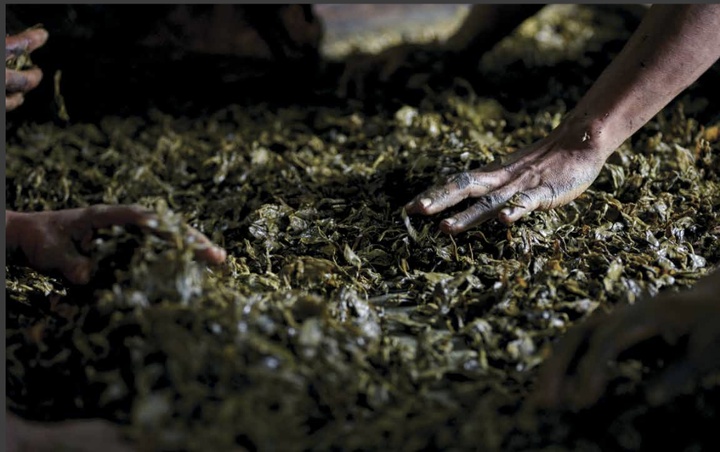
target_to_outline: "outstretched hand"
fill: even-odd
[[[449,177],[442,183],[434,186],[417,196],[404,207],[409,214],[435,215],[469,198],[477,198],[476,203],[464,211],[442,221],[439,226],[444,232],[454,234],[462,232],[496,217],[506,224],[511,224],[534,210],[548,210],[565,204],[573,200],[589,187],[599,174],[608,155],[586,145],[580,136],[570,140],[560,140],[551,135],[526,148],[499,159],[486,167],[473,171],[460,173]]]
[[[31,90],[38,86],[43,76],[42,72],[39,68],[35,67],[25,70],[20,70],[8,69],[6,66],[6,111],[14,110],[24,102],[24,95]],[[31,52],[44,45],[48,38],[48,34],[46,30],[38,28],[36,29],[30,29],[20,34],[6,37],[6,62],[11,59],[20,57]]]
[[[675,395],[687,384],[713,370],[720,370],[720,302],[717,295],[720,288],[720,272],[715,272],[698,283],[692,290],[678,293],[665,293],[658,296],[618,310],[610,315],[599,315],[572,329],[555,349],[553,355],[542,369],[531,401],[533,406],[543,408],[553,408],[566,407],[580,409],[588,407],[597,402],[607,386],[608,378],[608,363],[633,346],[658,337],[672,343],[683,337],[688,337],[688,345],[683,359],[668,366],[666,370],[651,383],[647,394],[650,402],[657,404],[665,402]],[[578,363],[574,371],[569,368],[574,361]]]
[[[85,284],[89,282],[94,271],[95,263],[87,254],[92,244],[93,233],[98,229],[113,226],[137,226],[148,232],[159,234],[157,217],[150,211],[134,206],[112,206],[98,205],[93,207],[33,213],[17,214],[12,224],[8,224],[8,242],[14,242],[32,267],[40,271],[58,271],[74,284]],[[226,253],[223,249],[213,245],[207,237],[196,230],[189,228],[188,237],[196,244],[195,255],[197,259],[213,264],[217,264],[225,261]]]

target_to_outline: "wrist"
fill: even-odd
[[[628,138],[623,131],[614,127],[608,116],[596,117],[585,114],[581,114],[575,109],[566,116],[558,127],[551,132],[550,138],[563,148],[588,152],[605,160]]]

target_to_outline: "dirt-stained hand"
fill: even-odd
[[[476,202],[466,210],[442,221],[440,227],[444,232],[454,234],[465,231],[495,217],[508,225],[535,210],[547,210],[566,204],[578,196],[589,187],[599,174],[607,156],[589,147],[565,145],[549,136],[530,146],[506,156],[481,169],[452,175],[442,183],[434,186],[417,196],[404,207],[409,214],[434,215],[468,198],[477,198]]]
[[[35,67],[25,70],[15,70],[6,68],[6,111],[14,110],[24,102],[24,95],[31,90],[38,86],[43,76],[42,72],[39,68]],[[34,29],[30,29],[20,34],[6,37],[6,62],[11,59],[20,57],[31,52],[44,45],[48,38],[48,34],[46,30],[39,28]]]
[[[391,47],[377,54],[373,54],[358,52],[348,56],[343,73],[339,80],[337,92],[338,96],[345,98],[354,93],[355,97],[362,99],[366,94],[366,87],[374,82],[387,83],[399,70],[411,64],[411,59],[422,54],[439,57],[442,53],[439,44],[417,44],[407,43]]]

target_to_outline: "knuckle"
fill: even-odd
[[[518,192],[516,195],[518,199],[519,200],[523,201],[528,205],[532,205],[534,200],[535,199],[525,192]]]
[[[524,174],[526,174],[525,180],[528,185],[533,188],[539,186],[542,182],[543,179],[541,175],[533,171],[530,171]]]
[[[471,223],[476,216],[475,212],[471,211],[465,211],[455,216],[456,221],[453,226],[456,228]]]
[[[485,211],[491,209],[494,204],[493,200],[496,195],[492,194],[481,196],[478,200],[473,206],[473,211],[480,212]]]
[[[87,209],[87,213],[91,215],[99,215],[105,213],[107,210],[108,206],[100,204],[96,205],[93,205]]]
[[[473,184],[474,180],[473,176],[467,172],[462,172],[451,176],[448,180],[448,182],[455,185],[459,190],[464,190]]]
[[[543,182],[542,186],[545,188],[548,193],[548,195],[550,203],[552,203],[556,200],[558,196],[558,192],[557,190],[552,183],[545,181],[547,182]]]

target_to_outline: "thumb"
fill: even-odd
[[[89,282],[92,275],[93,265],[91,259],[74,252],[74,253],[66,255],[61,266],[61,271],[66,278],[72,283],[78,285],[85,285]]]

